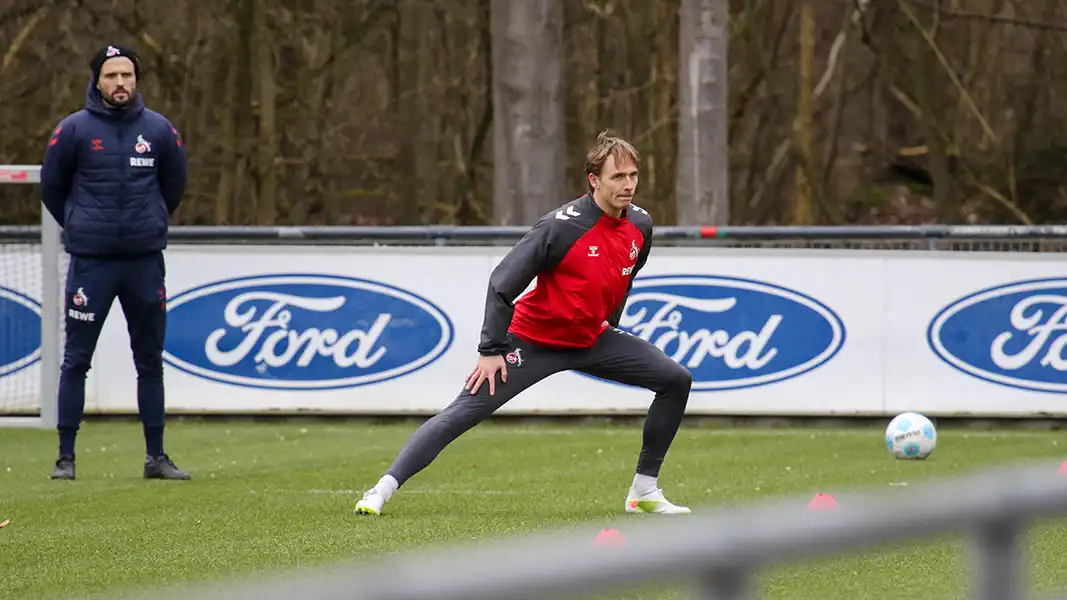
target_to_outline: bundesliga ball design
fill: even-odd
[[[931,421],[923,415],[915,412],[906,412],[896,416],[888,425],[885,432],[885,441],[886,447],[890,454],[900,460],[921,460],[927,458],[935,450],[937,443],[937,434],[936,429]]]

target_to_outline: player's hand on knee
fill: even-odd
[[[506,363],[502,355],[494,355],[492,356],[481,356],[467,381],[466,387],[472,395],[476,394],[482,383],[488,381],[490,396],[495,394],[496,375],[499,371],[501,378],[501,383],[505,383],[507,379],[507,372]]]

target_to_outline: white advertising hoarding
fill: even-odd
[[[880,415],[916,409],[934,415],[1067,415],[1067,271],[1062,260],[1040,254],[758,250],[656,247],[632,292],[620,327],[659,346],[694,374],[689,414]],[[201,413],[328,412],[375,414],[434,413],[452,401],[475,364],[489,273],[508,248],[382,248],[323,246],[173,246],[167,250],[168,328],[164,355],[168,411]],[[504,413],[643,413],[653,398],[651,392],[566,371],[530,388],[500,410]],[[86,412],[135,412],[136,377],[121,307],[116,303],[108,316],[87,382]],[[37,365],[17,370],[34,340],[0,342],[0,411],[11,410],[15,395],[36,388]],[[35,293],[0,271],[0,322],[26,324],[33,314],[23,297]]]
[[[1033,254],[1012,257],[991,253],[973,256],[962,254],[951,260],[927,256],[900,255],[886,262],[887,297],[884,318],[889,334],[883,370],[888,383],[885,394],[887,413],[918,403],[931,413],[975,414],[1067,415],[1067,264],[1061,256]]]

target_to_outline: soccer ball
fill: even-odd
[[[885,433],[885,442],[888,452],[897,459],[906,460],[923,460],[933,453],[937,444],[937,434],[936,429],[932,422],[922,414],[914,412],[905,412],[894,417],[887,427]]]

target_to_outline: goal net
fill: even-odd
[[[0,226],[0,426],[23,425],[51,428],[55,426],[59,369],[63,337],[62,300],[68,258],[62,250],[58,226],[47,212],[42,209],[43,217],[40,226]],[[0,165],[0,184],[38,184],[40,180],[40,166]]]

